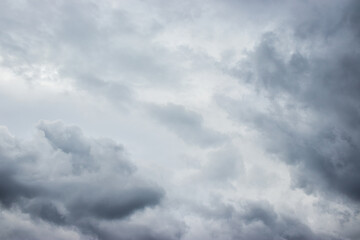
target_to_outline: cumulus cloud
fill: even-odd
[[[93,139],[86,137],[78,127],[68,126],[61,122],[47,122],[43,121],[38,125],[36,138],[28,142],[14,138],[4,129],[1,133],[1,170],[0,201],[3,207],[11,211],[18,208],[23,213],[29,214],[32,218],[39,219],[58,226],[74,227],[86,234],[97,234],[92,229],[97,229],[96,221],[120,220],[148,207],[158,206],[164,195],[164,191],[156,185],[133,176],[135,169],[134,165],[127,159],[126,154],[122,146],[109,139]]]

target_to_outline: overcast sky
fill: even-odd
[[[353,0],[189,0],[179,1],[157,0],[105,1],[85,0],[0,0],[0,239],[5,240],[319,240],[360,240],[360,1]]]

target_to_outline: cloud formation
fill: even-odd
[[[342,9],[341,14],[327,16],[331,21],[326,23],[300,18],[294,27],[295,43],[291,54],[283,53],[280,39],[277,33],[266,33],[253,51],[248,53],[246,60],[240,62],[230,72],[259,91],[259,94],[269,100],[267,109],[242,109],[242,103],[221,97],[218,102],[226,108],[230,115],[255,127],[269,140],[268,147],[285,161],[295,167],[293,176],[295,185],[304,189],[308,192],[317,191],[336,191],[356,201],[360,201],[359,160],[359,136],[358,125],[360,121],[358,108],[359,96],[357,92],[360,74],[357,67],[360,62],[359,54],[353,50],[359,48],[358,37],[354,23],[358,19],[356,10],[359,5],[355,2]],[[308,49],[302,50],[303,42],[310,41],[314,45],[325,44],[317,51],[308,52]],[[347,38],[342,38],[345,33],[349,34]]]
[[[360,240],[360,149],[360,97],[359,93],[360,59],[360,4],[357,0],[297,1],[230,0],[220,1],[185,0],[181,1],[143,0],[123,1],[71,1],[59,0],[51,3],[41,0],[17,1],[3,0],[0,4],[0,239],[9,240],[37,239],[82,240],[176,239],[183,240],[206,239],[217,240],[254,239],[293,240],[297,239],[344,240]]]
[[[120,220],[132,215],[137,211],[150,207],[157,206],[160,202],[164,195],[163,190],[155,185],[133,176],[135,169],[134,165],[128,160],[122,146],[109,139],[93,139],[86,137],[78,127],[65,125],[61,122],[48,122],[42,121],[37,128],[38,132],[35,138],[29,142],[24,142],[11,136],[3,127],[1,134],[1,173],[0,201],[3,207],[10,209],[18,209],[36,219],[40,219],[46,222],[60,226],[75,227],[86,234],[97,234],[97,230],[107,232],[94,225],[94,221]]]

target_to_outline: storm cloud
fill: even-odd
[[[137,211],[158,205],[163,197],[164,193],[162,189],[151,183],[132,176],[136,167],[127,159],[123,147],[110,139],[93,139],[86,137],[78,127],[65,125],[61,122],[43,122],[38,124],[36,137],[27,143],[17,139],[4,130],[1,135],[2,143],[1,153],[2,157],[1,166],[1,173],[0,201],[4,207],[10,209],[19,208],[22,212],[27,213],[33,218],[40,219],[49,223],[61,226],[74,226],[86,233],[90,232],[87,225],[93,220],[120,220],[131,215]]]
[[[6,240],[40,239],[78,240],[159,239],[266,240],[355,240],[360,238],[360,93],[360,3],[355,0],[300,1],[264,0],[187,1],[140,0],[128,1],[78,1],[62,0],[51,2],[40,0],[18,1],[0,1],[0,238]]]

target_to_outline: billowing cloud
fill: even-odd
[[[28,143],[13,137],[4,129],[1,133],[1,173],[0,201],[3,207],[10,209],[18,209],[36,219],[40,219],[46,222],[60,226],[75,227],[85,233],[93,234],[93,221],[120,220],[148,207],[152,207],[159,204],[164,195],[163,190],[155,185],[133,176],[135,169],[134,165],[127,159],[126,154],[122,146],[109,139],[93,139],[86,137],[78,127],[65,125],[61,122],[48,122],[42,121],[38,126],[38,131],[36,137]]]
[[[268,201],[250,201],[246,200],[236,205],[225,203],[213,202],[211,206],[193,206],[193,211],[197,211],[208,220],[213,221],[218,221],[220,224],[220,228],[208,229],[208,236],[216,235],[218,239],[290,239],[288,240],[301,239],[307,240],[314,239],[325,239],[329,240],[342,239],[327,233],[314,233],[305,223],[294,217],[277,211],[274,208]]]
[[[359,47],[358,38],[354,24],[357,18],[356,3],[342,9],[341,15],[327,16],[333,21],[323,25],[317,22],[299,18],[295,30],[295,44],[291,54],[282,52],[280,36],[277,32],[265,34],[260,42],[252,52],[248,53],[246,60],[240,62],[237,68],[230,70],[233,74],[256,89],[268,102],[267,108],[257,109],[255,105],[252,109],[243,109],[243,107],[250,108],[249,104],[219,97],[218,102],[235,118],[249,125],[257,128],[268,140],[268,148],[294,167],[294,182],[296,186],[303,188],[310,192],[319,190],[336,191],[356,201],[360,200],[359,161],[359,136],[358,125],[360,121],[358,108],[359,96],[357,92],[360,74],[357,67],[360,62],[359,53],[352,51]],[[319,43],[320,49],[312,52],[300,49],[303,45],[303,38],[309,39],[314,37],[316,31],[316,40],[312,39],[314,45]],[[348,34],[348,38],[343,38],[344,33]]]

